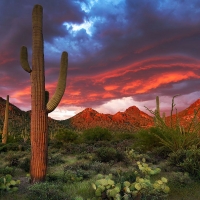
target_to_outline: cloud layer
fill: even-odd
[[[51,115],[55,118],[64,119],[77,113],[86,107],[96,108],[99,112],[110,113],[124,110],[130,106],[135,105],[142,109],[145,104],[153,109],[155,105],[155,96],[160,95],[163,102],[162,106],[164,111],[170,110],[171,99],[174,95],[179,94],[177,106],[181,109],[185,108],[191,103],[199,98],[200,80],[200,2],[196,0],[160,0],[156,1],[142,0],[131,1],[127,0],[107,0],[103,1],[97,0],[74,0],[56,1],[34,0],[30,2],[23,0],[1,0],[0,5],[0,89],[3,98],[10,94],[10,101],[25,111],[30,109],[30,77],[21,67],[19,63],[19,52],[22,45],[27,46],[29,53],[29,60],[31,64],[31,50],[32,40],[31,16],[33,6],[38,3],[42,5],[44,10],[44,29],[46,88],[52,96],[56,86],[59,70],[59,64],[62,51],[69,51],[69,65],[66,92],[57,110]]]

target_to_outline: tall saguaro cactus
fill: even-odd
[[[3,129],[2,139],[2,143],[5,144],[7,143],[8,127],[8,115],[9,111],[8,113],[9,107],[9,95],[7,95],[6,103],[5,112],[4,124]]]
[[[32,38],[32,70],[30,67],[28,61],[28,57],[27,48],[24,46],[22,46],[20,56],[20,61],[23,68],[26,71],[31,74],[31,138],[31,162],[30,169],[31,181],[32,183],[44,181],[46,176],[47,167],[48,151],[48,113],[52,112],[56,108],[60,101],[64,93],[66,85],[66,81],[68,62],[68,56],[67,52],[63,52],[61,58],[61,65],[60,69],[59,78],[56,90],[52,98],[47,102],[47,97],[45,100],[45,96],[49,93],[45,91],[44,59],[43,24],[42,20],[43,18],[43,9],[41,5],[35,5],[33,9],[32,16],[32,29],[33,33]]]

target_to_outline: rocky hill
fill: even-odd
[[[134,131],[138,129],[139,128],[145,128],[149,127],[153,125],[153,121],[152,117],[141,111],[135,106],[133,106],[128,108],[125,112],[117,112],[117,113],[113,115],[109,114],[105,114],[99,113],[96,111],[90,108],[88,108],[79,113],[73,117],[67,120],[62,121],[65,122],[73,129],[82,130],[95,127],[98,126],[104,127],[112,130],[125,132],[123,131]]]
[[[194,120],[196,121],[197,122],[195,123],[200,122],[200,99],[199,99],[193,103],[187,108],[182,111],[178,112],[177,114],[173,114],[172,117],[172,122],[175,123],[177,119],[179,121],[181,126],[186,127],[188,127],[191,121]],[[166,119],[168,125],[169,125],[171,120],[169,115]],[[196,118],[194,119],[194,116],[197,111]]]
[[[8,128],[8,132],[12,134],[19,134],[26,130],[28,133],[30,130],[30,120],[31,112],[29,111],[23,111],[14,105],[10,103],[9,104],[9,117]],[[3,127],[4,118],[5,112],[6,100],[1,97],[0,98],[0,132],[2,131]],[[58,128],[62,128],[62,124],[59,121],[49,118],[49,128],[50,132],[55,130]]]
[[[91,108],[87,108],[73,117],[66,120],[59,121],[49,118],[49,131],[54,132],[60,128],[68,128],[80,131],[98,126],[104,127],[116,131],[124,132],[129,131],[133,132],[140,128],[147,128],[153,126],[154,122],[152,117],[145,113],[139,110],[136,106],[132,106],[127,109],[123,112],[118,112],[113,115],[109,114],[105,114],[99,113]],[[14,105],[10,103],[9,106],[9,132],[14,133],[21,133],[25,128],[28,132],[30,129],[30,111],[26,112],[21,110]],[[199,109],[197,116],[196,121],[200,121],[200,99],[199,99],[187,108],[180,112],[176,114],[180,120],[181,125],[187,126],[193,118],[195,110],[197,111]],[[2,131],[4,118],[5,108],[6,101],[0,97],[0,131]],[[174,123],[176,121],[176,117],[175,113],[172,117]],[[165,118],[169,125],[170,120],[169,116]]]

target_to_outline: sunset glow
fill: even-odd
[[[23,110],[31,110],[31,92],[30,75],[23,70],[19,60],[20,48],[23,44],[28,47],[29,61],[31,65],[32,54],[31,15],[33,6],[37,3],[42,4],[44,11],[44,49],[46,89],[52,97],[55,91],[59,73],[61,51],[67,51],[69,55],[69,61],[66,91],[58,107],[50,116],[56,119],[66,119],[89,107],[95,109],[99,112],[114,114],[119,111],[123,111],[133,105],[146,112],[144,106],[154,109],[156,96],[159,95],[161,100],[161,108],[167,112],[170,108],[173,95],[180,94],[177,98],[177,108],[184,109],[200,97],[200,47],[199,43],[200,33],[200,4],[198,0],[188,0],[182,1],[174,0],[162,1],[136,0],[132,1],[128,0],[105,1],[95,0],[74,1],[70,0],[57,1],[53,0],[13,1],[11,6],[8,0],[1,0],[0,7],[0,21],[1,27],[0,38],[0,85],[1,97],[5,99],[6,95],[10,95],[10,102]]]

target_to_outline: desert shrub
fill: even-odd
[[[163,159],[167,159],[170,152],[171,154],[171,151],[165,146],[161,146],[159,147],[155,147],[155,148],[151,150],[151,155],[153,156],[152,161],[154,157],[154,162],[158,162]]]
[[[172,166],[173,165],[179,167],[181,171],[187,172],[192,176],[196,178],[196,179],[200,179],[200,149],[195,146],[190,147],[192,148],[186,149],[180,149],[177,151],[170,154],[168,160]]]
[[[135,138],[135,137],[134,133],[124,132],[126,133],[115,133],[114,136],[114,140],[118,141],[127,140],[134,140]]]
[[[95,161],[91,163],[90,168],[92,170],[93,170],[98,174],[99,173],[104,174],[108,174],[110,170],[110,165],[108,163],[104,163],[96,161]]]
[[[85,177],[85,179],[88,178],[89,178],[89,173],[82,170],[77,169],[76,171],[70,170],[65,170],[64,174],[62,178],[62,181],[66,183],[72,183],[82,181]]]
[[[82,144],[68,143],[66,144],[63,146],[62,145],[62,149],[64,149],[64,151],[62,151],[62,154],[78,154],[79,156],[83,156],[80,154],[88,154],[94,152],[95,148],[96,149],[95,145],[83,143]]]
[[[78,134],[75,132],[71,130],[67,129],[59,129],[57,133],[55,135],[55,139],[56,141],[61,143],[63,144],[67,143],[71,143],[75,141],[78,137]]]
[[[6,144],[1,144],[0,147],[0,152],[14,151],[18,151],[19,149],[19,144],[17,143],[8,143]]]
[[[19,166],[20,162],[20,157],[21,157],[25,154],[20,154],[22,155],[18,154],[21,152],[15,152],[17,151],[12,152],[14,151],[10,151],[6,153],[5,159],[8,163],[8,166],[11,167],[15,167]]]
[[[165,122],[165,119],[162,118],[157,111],[153,112],[155,111],[150,110],[147,108],[154,116],[156,129],[159,130],[160,134],[157,134],[153,133],[153,137],[154,135],[158,140],[159,138],[159,144],[169,149],[170,151],[175,152],[180,149],[187,149],[191,147],[189,146],[195,145],[199,147],[200,145],[200,139],[199,135],[200,127],[200,122],[198,122],[197,117],[198,111],[199,113],[200,107],[196,112],[195,110],[194,115],[193,117],[189,123],[187,123],[188,125],[184,127],[180,124],[180,121],[177,114],[175,120],[173,119],[172,115],[175,104],[174,103],[174,98],[177,96],[174,96],[172,100],[172,105],[170,118],[170,122]]]
[[[97,159],[101,161],[102,162],[108,162],[112,160],[116,160],[116,157],[118,153],[117,152],[114,148],[110,147],[103,147],[99,148],[96,152]]]
[[[78,163],[74,165],[68,165],[64,167],[64,174],[63,178],[64,182],[71,182],[82,181],[82,180],[90,178],[93,173],[93,171],[89,170],[89,165],[87,166],[84,164]],[[84,169],[86,166],[86,170]]]
[[[135,142],[135,147],[140,147],[138,148],[146,151],[151,150],[152,150],[157,147],[161,147],[160,140],[156,135],[160,137],[162,137],[162,132],[163,132],[160,128],[156,127],[152,127],[148,129],[142,129],[140,130],[136,133],[135,134],[136,141]]]
[[[136,177],[137,177],[133,169],[126,171],[122,171],[121,169],[117,169],[117,170],[113,172],[113,180],[116,182],[123,183],[125,181],[134,182],[136,181]]]
[[[0,167],[0,174],[6,175],[7,174],[11,174],[13,176],[15,172],[15,168],[13,167],[5,166],[7,167]]]
[[[46,178],[47,182],[63,182],[63,177],[64,173],[50,173],[52,174],[47,174]]]
[[[159,144],[160,144],[168,149],[169,151],[174,152],[175,152],[180,149],[187,149],[191,147],[189,146],[195,145],[199,146],[200,144],[200,138],[194,131],[193,133],[184,131],[184,128],[181,132],[179,129],[180,128],[170,128],[170,127],[165,130],[163,130],[160,128],[162,135],[156,135],[154,134],[156,138],[160,139]]]
[[[56,183],[53,183],[45,182],[43,183],[37,183],[28,187],[28,199],[31,200],[36,200],[34,199],[43,200],[62,200],[67,199],[66,195],[64,194],[62,190],[62,186],[60,184]]]
[[[29,172],[30,170],[30,158],[29,158],[25,157],[27,158],[22,159],[19,164],[19,167],[25,171],[25,172]]]
[[[135,146],[135,145],[132,140],[124,140],[117,142],[112,142],[111,140],[112,147],[118,150],[119,151],[126,151],[128,149],[134,148]]]
[[[49,166],[53,166],[59,164],[65,163],[65,162],[61,157],[61,155],[55,155],[53,156],[49,156],[48,160],[48,164]]]
[[[112,139],[112,135],[110,131],[108,129],[99,127],[95,127],[95,128],[88,129],[83,132],[82,137],[86,140],[84,141],[93,142],[108,140],[108,141]]]
[[[185,172],[172,172],[169,174],[169,178],[170,182],[176,184],[178,186],[182,187],[187,186],[187,185],[192,183],[193,181],[189,175],[189,173]]]

